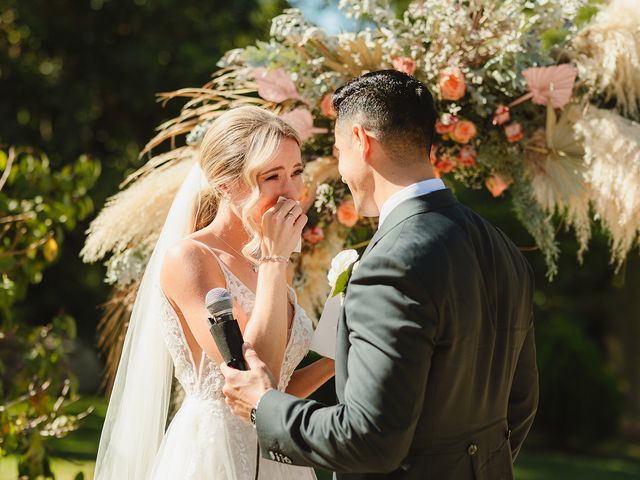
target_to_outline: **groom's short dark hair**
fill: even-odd
[[[375,133],[383,144],[395,145],[414,146],[428,153],[433,140],[437,113],[432,95],[424,84],[412,76],[396,70],[381,70],[361,75],[338,89],[334,94],[332,102],[339,122],[352,121],[361,123],[365,128]]]

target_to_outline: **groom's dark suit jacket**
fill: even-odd
[[[339,404],[330,407],[271,390],[262,399],[257,412],[257,428],[263,455],[276,461],[319,467],[337,472],[337,479],[483,479],[492,480],[513,478],[512,464],[533,421],[538,399],[538,386],[532,317],[533,273],[517,247],[501,232],[471,210],[459,204],[448,188],[405,201],[393,210],[373,238],[349,284],[339,324],[336,357],[336,387]]]

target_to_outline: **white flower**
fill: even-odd
[[[316,199],[314,203],[314,207],[315,207],[318,213],[325,207],[335,215],[337,208],[334,196],[334,189],[332,185],[325,183],[321,183],[323,184],[318,185],[316,192]]]
[[[343,250],[334,257],[331,263],[331,267],[327,275],[328,282],[332,289],[334,290],[339,276],[345,272],[356,262],[357,262],[359,257],[357,251],[353,249],[346,250]]]

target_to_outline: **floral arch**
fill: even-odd
[[[555,236],[559,219],[573,228],[579,242],[579,259],[586,252],[595,219],[601,223],[610,238],[611,262],[619,267],[639,239],[640,223],[640,73],[640,12],[634,0],[613,0],[602,5],[586,0],[524,2],[519,0],[426,0],[413,2],[399,18],[384,1],[340,1],[342,10],[362,25],[360,31],[330,35],[307,21],[299,10],[290,9],[273,19],[270,40],[227,52],[209,82],[200,88],[187,88],[159,95],[159,100],[186,99],[180,115],[159,126],[157,132],[140,154],[150,158],[144,166],[122,183],[123,190],[112,197],[91,225],[82,257],[90,263],[108,256],[106,281],[115,287],[100,327],[110,370],[115,372],[128,317],[140,279],[175,192],[198,155],[198,145],[211,122],[227,109],[246,104],[260,105],[282,115],[302,136],[307,189],[303,202],[311,220],[304,231],[303,252],[294,259],[292,278],[302,306],[309,312],[317,312],[329,291],[325,275],[331,259],[341,248],[365,245],[375,226],[371,221],[356,217],[349,193],[338,177],[337,162],[332,153],[334,115],[330,107],[330,95],[340,85],[364,72],[392,68],[408,72],[430,86],[441,114],[431,160],[439,176],[456,179],[468,188],[487,188],[494,196],[509,195],[514,211],[544,254],[550,278],[557,273],[556,262],[559,252]],[[146,212],[142,223],[130,212]]]

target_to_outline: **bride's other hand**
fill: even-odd
[[[281,198],[274,206],[270,208],[263,214],[261,224],[262,237],[261,246],[261,256],[280,256],[288,258],[296,247],[302,234],[302,230],[307,221],[307,217],[303,212],[298,202],[290,199]]]
[[[314,392],[335,375],[335,360],[323,357],[304,367],[296,369],[293,373],[287,386],[286,392],[300,398],[306,398]]]

